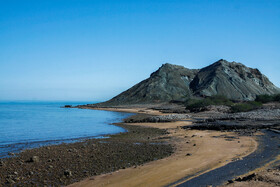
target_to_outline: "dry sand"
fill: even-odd
[[[246,137],[244,136],[229,140],[223,136],[238,136],[231,132],[205,131],[189,130],[187,131],[179,127],[188,125],[192,122],[184,121],[176,121],[178,122],[162,123],[143,123],[129,124],[132,125],[137,125],[161,128],[167,129],[170,137],[167,141],[175,146],[175,153],[170,157],[148,163],[136,168],[129,168],[110,173],[89,178],[77,183],[72,184],[71,186],[89,187],[94,186],[110,186],[114,187],[139,186],[147,187],[148,186],[164,186],[179,180],[189,175],[193,175],[199,172],[201,174],[224,165],[236,159],[238,159],[248,155],[257,149],[257,142],[251,137]],[[104,110],[123,112],[142,113],[155,114],[159,116],[160,112],[141,108],[128,109],[106,108]]]

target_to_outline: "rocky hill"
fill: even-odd
[[[190,85],[190,89],[192,90],[194,95],[201,96],[223,95],[231,99],[236,100],[253,100],[257,95],[266,94],[272,94],[279,93],[279,88],[272,84],[266,76],[261,73],[258,69],[249,68],[244,65],[240,63],[232,62],[228,62],[224,60],[220,60],[213,64],[202,69],[198,72],[193,80]]]
[[[168,63],[163,65],[147,79],[139,83],[106,102],[97,104],[100,106],[108,106],[134,104],[153,103],[168,102],[173,100],[184,101],[193,97],[202,97],[216,95],[223,95],[235,100],[253,100],[257,95],[264,94],[273,94],[280,93],[280,89],[270,82],[269,79],[258,70],[247,67],[241,63],[231,62],[222,59],[202,69],[188,69],[182,66],[174,65]]]

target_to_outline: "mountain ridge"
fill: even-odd
[[[150,77],[138,83],[127,90],[107,101],[96,105],[103,106],[123,105],[168,102],[173,100],[180,101],[185,101],[191,98],[198,97],[204,97],[216,95],[224,95],[230,99],[243,101],[246,100],[253,100],[257,95],[266,94],[273,94],[280,93],[280,89],[273,84],[266,76],[261,73],[258,69],[250,68],[241,63],[233,62],[229,62],[221,58],[220,60],[208,66],[201,69],[189,69],[182,66],[167,63],[162,65],[157,71],[151,73]]]

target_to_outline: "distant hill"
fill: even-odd
[[[253,100],[257,95],[264,94],[273,94],[280,93],[280,89],[270,82],[268,78],[257,69],[250,68],[240,63],[230,62],[222,59],[202,69],[189,69],[182,66],[168,64],[163,64],[158,70],[151,74],[149,78],[139,83],[108,101],[97,105],[104,106],[122,105],[133,104],[153,103],[168,102],[173,100],[180,101],[184,101],[193,97],[202,97],[216,95],[224,95],[230,99],[239,100]]]

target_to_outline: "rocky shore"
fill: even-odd
[[[153,178],[165,185],[198,171],[202,172],[214,168],[213,163],[216,163],[215,167],[223,165],[227,163],[232,159],[241,159],[241,155],[249,154],[256,146],[254,142],[255,135],[263,129],[268,129],[276,131],[280,131],[279,118],[280,120],[279,108],[264,108],[249,112],[243,113],[228,113],[222,110],[211,107],[206,111],[195,113],[176,113],[162,114],[163,107],[150,108],[108,108],[108,110],[117,111],[139,113],[126,119],[125,118],[124,123],[115,124],[128,130],[128,132],[109,136],[104,139],[91,139],[73,143],[41,147],[36,149],[26,150],[18,154],[11,154],[10,158],[0,159],[0,186],[63,186],[75,183],[87,179],[80,184],[87,184],[91,185],[93,180],[99,184],[104,184],[103,174],[107,177],[109,172],[116,177],[111,180],[126,182],[122,177],[114,174],[118,173],[126,173],[125,176],[131,175],[131,180],[137,179],[139,175],[138,171],[149,172]],[[270,169],[266,168],[260,172],[255,172],[255,177],[245,177],[251,175],[249,174],[232,180],[228,185],[239,183],[240,184],[260,180],[260,176],[272,174],[279,176],[279,165],[274,164]],[[163,175],[170,176],[170,167],[174,172],[173,178],[161,179]],[[154,160],[158,160],[152,164],[143,164]],[[205,165],[198,166],[204,158]],[[267,184],[278,184],[277,179],[275,183],[266,181]],[[142,179],[139,181],[135,180],[135,184],[141,183]],[[147,178],[146,184],[151,179]],[[165,107],[164,111],[170,110]],[[168,159],[161,159],[168,156]],[[174,106],[172,110],[177,110]],[[191,164],[195,164],[189,168]],[[222,152],[228,150],[223,154]]]
[[[105,173],[111,172],[129,167],[136,167],[150,161],[156,160],[170,155],[173,151],[172,146],[166,143],[162,137],[166,136],[166,131],[161,129],[135,126],[130,126],[122,124],[117,125],[127,129],[128,132],[109,136],[104,139],[90,139],[85,141],[67,144],[56,145],[27,150],[15,155],[11,153],[11,158],[0,159],[0,186],[62,186],[74,183],[88,177],[93,177]]]
[[[171,122],[180,120],[189,119],[191,116],[188,114],[176,114],[158,115],[154,115],[142,114],[138,114],[136,115],[128,118],[123,122],[130,123],[142,123],[149,122],[154,123],[167,122]]]

